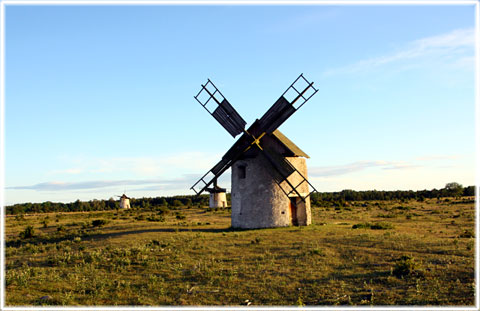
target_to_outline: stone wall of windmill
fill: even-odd
[[[296,210],[296,214],[298,225],[311,225],[311,214],[310,197],[307,197],[304,201],[299,198],[295,192],[290,196],[291,200],[295,199]],[[303,179],[299,174],[295,172],[288,179],[291,185],[296,186],[300,184],[296,189],[300,194],[303,198],[309,194],[309,184],[305,181],[301,183]],[[307,168],[306,159],[302,157],[287,157],[286,159],[308,180],[308,173]],[[285,180],[281,185],[288,193],[291,189],[288,184]]]
[[[248,158],[237,161],[232,167],[232,196],[231,200],[232,208],[231,223],[233,228],[261,228],[291,226],[292,224],[303,225],[309,225],[311,221],[310,200],[309,196],[304,202],[295,195],[287,197],[265,167],[265,163],[258,157]],[[306,159],[301,157],[285,157],[303,176],[307,177],[307,170]],[[296,186],[302,180],[296,172],[289,177],[290,183]],[[305,182],[296,189],[304,196],[308,193],[308,184]],[[281,185],[285,189],[290,188],[285,180]],[[292,208],[292,200],[297,204],[296,209]],[[292,223],[295,219],[297,223]]]
[[[128,197],[125,194],[120,197],[120,202],[119,207],[122,209],[129,209],[131,208],[130,203],[130,201]]]
[[[209,207],[212,208],[223,208],[227,207],[227,202],[226,193],[224,192],[219,192],[215,193],[210,193],[209,198]]]

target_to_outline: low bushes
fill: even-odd
[[[20,232],[19,236],[20,236],[21,239],[25,239],[34,237],[34,228],[32,226],[28,225],[25,229],[24,231]]]
[[[413,257],[407,255],[403,255],[396,261],[395,266],[393,270],[393,275],[397,276],[398,277],[402,277],[413,274],[417,268],[417,265]]]
[[[102,219],[96,219],[92,221],[92,226],[95,227],[99,227],[104,225],[108,222],[106,220]]]
[[[352,226],[352,229],[368,229],[379,230],[392,229],[395,227],[390,223],[383,222],[375,223],[370,223],[367,222],[363,223],[359,223]]]

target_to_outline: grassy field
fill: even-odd
[[[349,202],[343,207],[324,206],[312,208],[314,225],[309,226],[254,230],[231,230],[229,210],[214,211],[198,207],[145,211],[137,210],[7,216],[6,221],[6,305],[314,305],[473,305],[475,292],[474,275],[474,198],[450,199],[423,201]]]

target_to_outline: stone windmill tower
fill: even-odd
[[[131,208],[130,203],[130,198],[124,194],[121,196],[117,196],[120,197],[120,206],[118,206],[122,209],[129,209]]]
[[[223,208],[227,207],[226,190],[225,188],[222,188],[217,185],[217,180],[215,179],[213,183],[213,187],[211,188],[206,188],[205,190],[210,193],[209,200],[209,207],[212,208]]]
[[[232,228],[258,228],[277,227],[293,225],[307,225],[311,223],[310,196],[315,189],[307,179],[307,170],[306,161],[307,155],[277,129],[287,119],[315,94],[318,90],[301,74],[287,89],[266,113],[245,131],[246,123],[216,87],[209,79],[194,98],[234,137],[243,132],[243,134],[233,145],[216,165],[191,187],[198,195],[207,190],[212,183],[216,184],[217,178],[232,166]]]

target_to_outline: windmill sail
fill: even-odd
[[[238,134],[242,133],[245,127],[246,123],[237,112],[225,98],[214,111],[211,115],[235,138]]]
[[[313,87],[313,82],[310,82],[301,74],[286,90],[272,106],[262,117],[259,121],[261,129],[266,133],[270,134],[274,131],[313,96],[318,90]],[[302,83],[307,86],[305,87],[301,87]],[[290,100],[286,97],[293,97]],[[297,104],[297,107],[293,106]]]
[[[208,79],[207,83],[203,85],[198,94],[194,97],[223,127],[234,137],[243,132],[246,124],[244,120],[227,100],[214,84]],[[212,101],[218,105],[213,111],[206,106]]]
[[[264,146],[261,150],[260,154],[264,164],[269,173],[284,193],[288,196],[292,195],[300,197],[303,201],[316,190],[300,172],[284,157],[273,150]],[[303,193],[298,190],[301,187],[305,188],[305,183],[308,183],[307,193]],[[292,184],[291,180],[295,180],[296,184]],[[290,178],[294,176],[296,178]],[[312,191],[308,188],[312,188]]]
[[[281,155],[270,149],[264,147],[261,153],[265,159],[269,162],[273,170],[269,170],[269,172],[276,181],[280,183],[291,175],[295,172],[295,168]]]
[[[204,191],[221,175],[227,170],[228,170],[235,161],[242,156],[244,151],[250,147],[253,141],[252,137],[244,133],[235,143],[225,154],[219,162],[193,185],[191,189],[195,191],[197,195],[201,194]]]
[[[218,163],[195,183],[191,188],[198,195],[207,189],[221,175],[231,167],[233,163],[252,147],[259,149],[259,153],[272,177],[287,196],[291,195],[298,196],[304,201],[315,189],[308,181],[285,157],[273,150],[265,147],[261,144],[261,139],[272,134],[275,130],[312,97],[318,90],[313,87],[313,82],[309,82],[302,73],[286,90],[267,112],[263,115],[261,119],[257,120],[245,131],[246,123],[218,89],[209,79],[199,92],[194,98],[229,132],[234,137],[243,132],[244,133],[226,153]],[[314,190],[301,194],[298,190],[300,186],[305,187],[304,183],[308,183],[309,187]],[[289,177],[295,174],[299,174],[294,179],[300,182],[295,185],[290,182]],[[217,106],[213,111],[207,107],[212,100]]]
[[[293,106],[285,97],[281,96],[273,105],[264,115],[259,121],[260,123],[260,129],[261,127],[265,133],[271,134],[275,130],[297,110]]]

